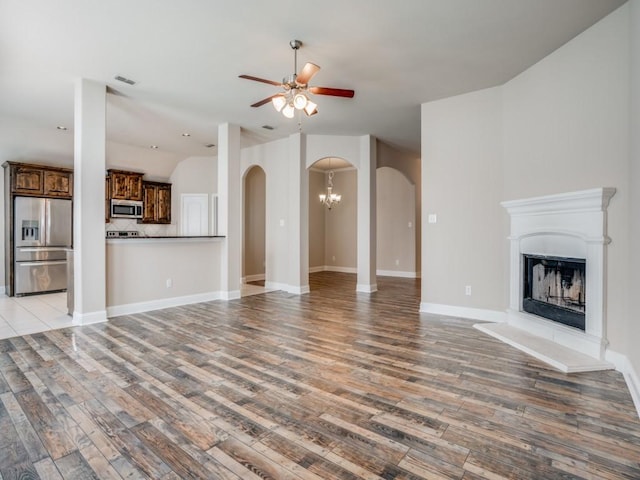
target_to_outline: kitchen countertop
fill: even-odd
[[[136,236],[111,237],[105,237],[108,239],[125,239],[129,240],[146,239],[177,239],[200,238],[226,238],[225,236],[211,235],[189,236],[147,236],[140,235]]]
[[[220,240],[226,238],[225,236],[133,236],[129,237],[106,237],[107,243],[111,244],[115,243],[120,244],[122,243],[135,244],[150,242],[187,242],[210,241]]]

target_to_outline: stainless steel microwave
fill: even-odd
[[[113,218],[127,218],[138,219],[143,217],[143,201],[121,200],[112,199],[111,202],[110,216]]]

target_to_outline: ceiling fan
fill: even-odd
[[[248,75],[242,75],[238,77],[281,87],[284,91],[273,95],[251,105],[251,107],[259,107],[272,101],[273,106],[287,118],[293,118],[295,110],[302,110],[309,116],[317,113],[317,104],[310,100],[309,94],[323,95],[352,98],[355,92],[353,90],[324,87],[310,86],[309,82],[320,69],[318,65],[311,63],[306,63],[298,75],[297,70],[297,52],[303,44],[300,40],[292,40],[288,43],[294,51],[294,73],[286,77],[280,82],[265,79]]]

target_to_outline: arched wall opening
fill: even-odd
[[[357,273],[357,212],[358,208],[357,195],[357,171],[351,162],[343,158],[335,157],[325,157],[314,162],[309,168],[309,272],[330,271],[350,273]],[[329,180],[329,172],[333,172],[333,192],[341,195],[341,202],[330,209],[321,203],[319,198],[320,194],[326,194]]]
[[[253,166],[246,171],[243,180],[243,203],[242,210],[243,214],[242,253],[242,284],[254,282],[264,282],[266,277],[266,173],[260,166]]]

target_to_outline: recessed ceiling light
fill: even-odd
[[[69,129],[68,128],[64,126],[58,125],[60,126],[55,127],[59,130],[65,131]]]
[[[211,143],[207,144],[205,144],[206,149],[207,148],[210,148],[215,147],[215,144]]]
[[[125,77],[118,75],[117,75],[113,78],[124,83],[126,83],[130,85],[135,85],[136,83],[135,81]]]
[[[190,133],[186,132],[181,134],[183,135],[181,136],[185,137],[189,137],[191,136]]]
[[[158,146],[156,145],[150,145],[150,148],[153,149],[158,149]]]

